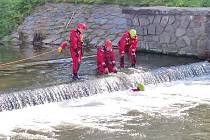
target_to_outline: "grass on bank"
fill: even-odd
[[[35,6],[43,4],[47,2],[55,2],[55,3],[59,2],[80,3],[86,3],[90,4],[94,3],[101,4],[117,4],[124,5],[145,6],[155,6],[159,5],[164,6],[169,6],[190,7],[210,7],[210,0],[0,0],[0,16],[1,14],[0,21],[0,38],[1,38],[9,34],[20,24],[21,24],[24,19],[24,17],[28,16],[32,11]]]
[[[145,6],[168,6],[185,7],[210,7],[210,0],[53,0],[51,1],[58,2],[69,2],[86,3],[95,3],[102,4],[100,3],[111,4],[128,5]]]
[[[12,30],[16,28],[19,24],[21,24],[25,17],[30,14],[34,6],[36,6],[40,4],[42,4],[46,2],[45,0],[0,0],[0,34],[0,38],[7,35],[12,32]]]

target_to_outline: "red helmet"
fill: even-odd
[[[112,48],[112,41],[108,39],[105,41],[105,47],[108,48]]]
[[[77,28],[79,29],[86,30],[87,28],[87,27],[85,23],[78,23]]]

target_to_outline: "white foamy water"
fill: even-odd
[[[70,100],[58,103],[54,103],[30,107],[24,109],[5,112],[0,112],[0,135],[9,136],[17,134],[14,130],[20,128],[26,131],[26,132],[20,132],[24,134],[30,129],[31,130],[41,131],[49,134],[52,136],[54,135],[53,131],[55,126],[63,125],[68,124],[73,125],[79,127],[90,127],[97,128],[101,130],[116,131],[125,131],[118,129],[110,129],[110,126],[118,126],[127,120],[132,119],[132,116],[123,115],[130,111],[134,110],[145,113],[150,115],[159,114],[168,117],[181,117],[187,115],[185,111],[196,106],[200,104],[210,104],[210,76],[206,76],[204,77],[191,79],[184,81],[180,81],[155,85],[150,85],[146,86],[146,91],[142,92],[133,92],[130,90],[111,93],[105,93],[79,99],[75,100]],[[121,120],[111,123],[106,123],[113,120]]]

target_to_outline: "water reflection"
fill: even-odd
[[[71,61],[65,62],[60,62],[60,59],[69,57],[69,51],[67,50],[61,55],[56,54],[56,51],[52,53],[46,54],[46,55],[24,61],[20,63],[11,65],[6,67],[0,68],[0,90],[17,89],[33,87],[37,87],[51,85],[69,81],[71,78]],[[137,53],[137,69],[133,69],[131,72],[136,70],[145,71],[165,66],[177,65],[196,62],[200,60],[193,58],[179,57],[163,55],[143,53]],[[10,48],[12,47],[0,47],[0,62],[2,63],[9,62],[22,59],[29,58],[35,55],[38,55],[56,48],[56,46],[46,46],[39,50],[34,50],[32,45],[25,45],[27,46],[16,47]],[[95,57],[93,57],[88,59],[84,59],[80,69],[80,74],[87,77],[96,77],[96,64]],[[85,51],[84,55],[95,55],[95,49]],[[35,61],[43,61],[43,63],[30,63]],[[129,73],[130,71],[124,68],[123,72]],[[56,60],[52,63],[48,63],[50,62],[46,60],[52,60]],[[130,64],[126,63],[127,67]],[[117,55],[117,49],[116,52]]]

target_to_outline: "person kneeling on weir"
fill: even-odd
[[[138,84],[136,89],[132,89],[132,91],[136,92],[137,91],[145,91],[145,85],[142,83],[140,83]]]
[[[78,23],[77,28],[78,29],[72,29],[70,32],[69,39],[70,37],[70,51],[72,59],[73,65],[72,69],[73,75],[73,77],[72,77],[74,80],[79,79],[78,74],[79,69],[82,59],[83,54],[82,49],[84,47],[83,42],[83,33],[87,28],[86,24],[84,23]],[[66,41],[62,42],[60,46],[57,50],[59,54],[63,51],[62,50],[66,48],[67,46],[68,48],[68,43],[69,42]]]
[[[99,47],[97,50],[97,58],[96,56],[97,62],[97,69],[100,74],[107,74],[112,72],[116,73],[117,71],[115,59],[115,55],[113,50],[112,48],[112,44],[111,40],[107,39],[105,42],[105,46]]]

